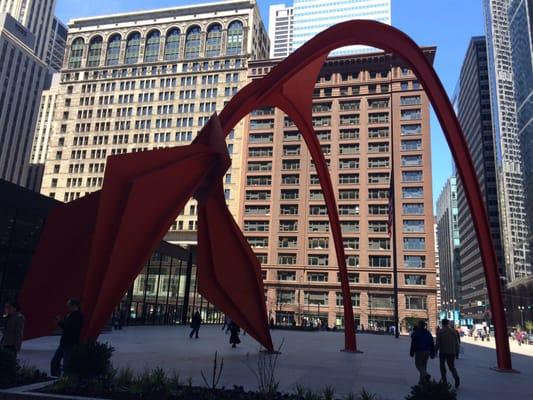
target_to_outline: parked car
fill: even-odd
[[[533,345],[533,334],[528,334],[526,340],[527,340],[527,344],[532,345]]]

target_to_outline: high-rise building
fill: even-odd
[[[497,177],[498,168],[495,151],[496,146],[491,117],[491,97],[489,89],[489,75],[485,37],[474,37],[470,41],[461,70],[454,101],[458,119],[462,127],[474,165],[484,200],[500,271],[500,276],[505,279],[505,263],[500,224]],[[457,176],[457,199],[460,242],[459,258],[460,262],[461,300],[461,312],[464,318],[484,320],[488,302],[485,275],[481,258],[477,238],[470,211],[460,179]]]
[[[102,185],[107,157],[116,154],[142,151],[156,148],[189,144],[215,111],[220,111],[228,100],[247,82],[247,64],[249,60],[268,57],[269,42],[255,0],[237,0],[222,2],[70,20],[66,57],[61,74],[51,134],[47,154],[41,192],[62,201],[71,201],[99,189]],[[237,217],[240,185],[240,167],[243,148],[243,123],[239,123],[228,139],[228,148],[234,163],[225,178],[226,195],[231,212]],[[184,244],[196,243],[196,203],[191,201],[171,229],[167,239]]]
[[[388,217],[391,168],[394,164],[395,217],[400,319],[403,328],[420,318],[429,319],[431,328],[435,328],[436,294],[429,115],[428,99],[417,79],[402,61],[387,52],[348,57],[336,57],[326,60],[314,92],[312,121],[330,170],[337,198],[349,273],[356,324],[368,329],[385,330],[394,324],[393,259],[392,243],[388,231]],[[253,111],[248,118],[244,144],[240,224],[248,241],[262,264],[269,315],[280,324],[304,323],[320,319],[331,327],[344,325],[341,290],[336,259],[323,195],[313,163],[297,128],[280,109],[265,108]],[[276,59],[249,63],[249,72],[251,80],[260,78],[276,65]],[[435,48],[424,48],[427,58],[433,60]]]
[[[295,50],[322,31],[338,23],[353,19],[365,19],[374,20],[391,25],[391,0],[294,0],[293,4],[294,14],[293,45],[293,50]],[[331,52],[334,55],[364,53],[371,51],[380,51],[366,46],[348,46]]]
[[[35,36],[34,49],[35,55],[40,59],[44,61],[46,59],[47,49],[49,45],[49,40],[52,30],[56,0],[0,0],[0,12],[5,12],[10,14],[29,30]]]
[[[533,37],[533,0],[512,0],[509,9],[509,23],[512,59],[514,77],[518,135],[521,143],[525,176],[525,185],[529,232],[530,237],[529,241],[531,249],[533,238]]]
[[[33,191],[40,192],[48,148],[48,144],[51,136],[58,96],[60,91],[60,74],[56,72],[53,76],[50,88],[43,91],[41,97],[38,116],[35,130],[29,163],[29,168],[27,184],[25,186]]]
[[[276,5],[271,5],[269,12],[269,23],[268,32],[271,43],[270,52],[270,58],[287,57],[292,52],[293,38],[293,26],[294,22],[293,7],[288,7],[283,4]]]
[[[62,68],[65,52],[66,43],[68,32],[68,28],[56,17],[54,17],[50,38],[47,50],[46,58],[46,62],[54,71],[58,72]]]
[[[0,13],[0,79],[3,83],[0,87],[0,178],[19,185],[26,185],[28,166],[31,151],[32,139],[36,123],[41,92],[46,82],[47,68],[33,52],[35,38],[32,33],[23,26],[9,14]]]
[[[517,125],[515,95],[511,55],[512,51],[510,38],[508,13],[510,0],[484,0],[485,28],[487,45],[488,63],[493,129],[495,138],[498,188],[502,234],[505,260],[506,276],[509,283],[515,279],[529,276],[532,272],[529,258],[528,227],[526,217],[524,185],[524,175],[521,151]]]
[[[457,188],[456,177],[450,177],[446,182],[438,198],[436,210],[437,214],[439,258],[441,299],[442,309],[448,311],[452,311],[453,319],[458,319],[455,312],[459,310],[460,302],[460,262],[459,258],[460,240],[458,222]]]
[[[440,281],[440,264],[439,257],[438,232],[438,226],[436,222],[434,224],[434,231],[435,253],[435,258],[436,280],[436,288],[437,288],[436,292],[437,314],[441,313],[442,305],[442,301]]]

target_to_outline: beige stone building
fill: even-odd
[[[394,172],[396,245],[398,262],[399,318],[404,328],[420,318],[429,320],[431,330],[436,326],[436,281],[429,114],[428,99],[417,79],[404,63],[390,54],[375,53],[350,57],[334,57],[327,60],[315,88],[313,106],[313,123],[329,167],[337,197],[349,272],[356,325],[365,329],[386,330],[393,325],[393,242],[388,232],[388,216],[391,168]],[[248,150],[244,155],[240,222],[248,240],[263,265],[269,315],[280,324],[310,323],[320,319],[331,327],[344,325],[341,291],[336,258],[323,196],[314,167],[297,127],[281,110],[267,108],[254,111],[248,118],[244,146]],[[266,74],[278,61],[267,60],[249,63],[249,77],[255,80]],[[427,57],[433,60],[435,48],[424,48]]]
[[[107,157],[112,155],[189,144],[214,112],[222,109],[227,101],[247,82],[248,61],[268,57],[269,42],[255,0],[236,0],[190,6],[70,20],[66,54],[62,71],[47,154],[41,192],[62,201],[68,202],[99,189],[102,185]],[[243,123],[239,123],[228,139],[228,147],[233,159],[233,165],[226,177],[226,194],[232,214],[238,215],[241,157],[243,150]],[[172,227],[167,239],[184,244],[195,243],[196,219],[196,204],[192,200]]]

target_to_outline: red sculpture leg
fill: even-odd
[[[29,339],[51,334],[57,328],[55,317],[65,312],[67,300],[72,297],[81,298],[85,279],[87,271],[91,240],[99,198],[99,192],[63,205],[57,205],[49,214],[19,296],[19,300],[25,317],[24,339]]]
[[[93,286],[90,279],[87,280],[86,293],[84,299],[90,319],[84,330],[86,337],[96,338],[111,314],[114,307],[118,303],[166,233],[177,216],[209,171],[209,166],[215,156],[214,152],[202,146],[192,146],[185,148],[175,148],[149,152],[144,154],[144,162],[139,163],[138,158],[130,155],[115,158],[108,166],[106,180],[109,176],[109,183],[102,192],[98,221],[93,240],[93,254],[100,257],[92,259],[89,265],[92,279],[99,282]],[[149,204],[157,204],[157,208],[146,206]],[[96,268],[103,264],[104,268]],[[145,168],[142,172],[140,166]]]
[[[342,232],[339,219],[335,194],[325,159],[320,144],[313,127],[312,120],[312,100],[316,81],[323,64],[327,57],[327,52],[308,64],[298,73],[282,84],[274,88],[262,99],[262,103],[275,105],[281,109],[290,116],[302,135],[310,152],[313,161],[320,181],[327,209],[336,251],[344,303],[345,336],[345,351],[357,352],[355,324],[351,299]]]
[[[200,200],[198,219],[199,226],[198,247],[198,282],[199,292],[209,301],[214,304],[260,343],[269,351],[274,351],[267,321],[267,313],[263,288],[260,264],[239,227],[235,222],[226,205],[222,183],[219,182],[216,188],[206,202]]]

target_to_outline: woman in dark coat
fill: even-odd
[[[189,335],[192,340],[194,334],[196,339],[198,339],[198,333],[201,326],[202,321],[200,313],[197,310],[192,317],[191,326],[192,329],[190,335]]]
[[[235,348],[237,344],[241,342],[239,337],[240,327],[233,321],[231,321],[230,326],[230,331],[231,333],[229,343],[232,344],[232,347]]]

